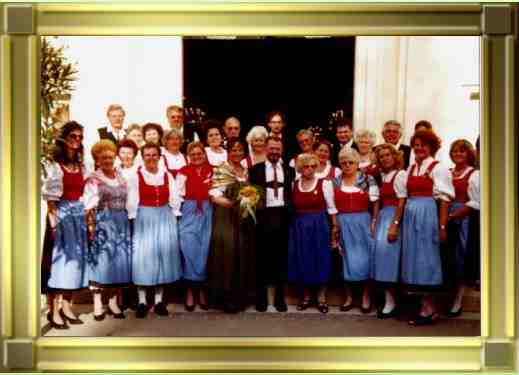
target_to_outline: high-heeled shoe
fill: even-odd
[[[48,312],[47,316],[47,320],[49,321],[51,328],[57,329],[60,330],[69,329],[69,326],[67,325],[65,319],[64,322],[61,324],[56,323],[53,319],[52,313],[50,312]]]
[[[460,307],[457,311],[448,311],[445,315],[446,317],[451,318],[459,317],[463,312],[463,308]]]
[[[311,305],[311,301],[309,300],[304,300],[297,305],[297,310],[299,311],[303,311],[310,307]]]
[[[73,325],[77,325],[84,324],[84,323],[81,319],[77,318],[71,318],[66,315],[63,310],[64,309],[60,309],[59,312],[60,316],[64,321],[68,321],[69,324]]]
[[[93,316],[94,316],[94,320],[97,321],[102,321],[104,320],[106,315],[104,311],[103,312],[103,313],[99,315],[95,315],[95,312]]]
[[[362,314],[367,314],[371,312],[372,308],[371,302],[370,305],[366,308],[362,306],[361,305],[360,311],[361,309]]]
[[[396,317],[398,313],[396,305],[390,312],[386,313],[383,312],[383,310],[378,311],[377,314],[377,318],[382,319],[388,319],[394,317]]]
[[[185,310],[189,312],[193,312],[195,309],[196,305],[194,303],[191,305],[187,305],[189,304],[185,303]]]
[[[108,308],[106,312],[108,315],[113,316],[114,319],[125,319],[126,317],[124,313],[122,312],[118,313],[114,313],[112,309],[111,309],[109,305],[108,304]]]
[[[431,315],[425,316],[419,314],[413,319],[409,321],[409,324],[413,326],[418,326],[433,325],[435,322],[435,315],[433,312]]]
[[[353,302],[348,303],[350,304],[344,304],[339,307],[339,309],[340,311],[345,312],[349,311],[354,308],[354,306]]]

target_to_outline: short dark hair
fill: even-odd
[[[284,114],[279,110],[274,110],[267,113],[266,118],[266,123],[269,123],[274,116],[280,116],[282,122],[286,124],[286,118]]]
[[[157,150],[159,154],[159,156],[162,155],[161,149],[160,145],[154,143],[148,142],[146,142],[140,149],[142,157],[144,154],[144,150],[147,149],[153,148]]]
[[[207,144],[207,139],[208,133],[210,129],[217,129],[219,132],[221,136],[223,136],[221,126],[221,122],[215,119],[208,119],[202,123],[202,127],[204,135],[204,143]]]
[[[343,127],[349,127],[351,131],[352,129],[353,131],[353,127],[351,119],[346,118],[342,118],[337,121],[335,125],[335,130],[337,131],[338,128]]]
[[[248,152],[248,148],[246,143],[241,139],[237,137],[232,137],[227,140],[227,152],[229,153],[236,144],[240,144],[242,147],[244,151],[244,156],[247,156]]]
[[[267,138],[265,140],[265,144],[266,144],[270,141],[274,141],[276,142],[283,143],[281,138],[280,138],[276,136],[270,135],[272,136],[267,136]]]
[[[421,120],[416,123],[414,128],[415,130],[415,131],[420,127],[424,127],[429,130],[433,130],[432,124],[429,121],[425,120]]]
[[[464,139],[458,139],[453,142],[450,147],[449,154],[450,155],[452,161],[452,155],[454,150],[459,147],[460,148],[467,153],[467,162],[470,166],[475,167],[476,165],[476,151],[473,146],[468,140]]]
[[[321,139],[323,140],[320,140],[313,145],[313,150],[316,151],[319,147],[321,145],[325,145],[328,149],[330,153],[330,157],[332,157],[333,151],[333,147],[331,143],[325,139]]]
[[[419,139],[430,147],[431,155],[433,158],[441,147],[441,139],[431,130],[420,130],[415,132],[411,139],[410,144],[413,148],[415,140]]]
[[[132,140],[126,138],[126,139],[121,140],[118,144],[117,150],[117,154],[119,154],[119,150],[122,148],[130,148],[132,149],[134,153],[134,157],[137,156],[139,149],[136,143]]]
[[[157,131],[159,135],[159,143],[160,143],[163,137],[164,132],[161,126],[162,125],[160,125],[156,123],[147,123],[142,127],[143,137],[145,139],[146,132],[153,129]]]

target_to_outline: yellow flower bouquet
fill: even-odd
[[[238,199],[240,207],[240,217],[245,220],[249,214],[254,221],[255,225],[257,222],[255,212],[258,204],[261,198],[261,194],[259,190],[253,185],[245,185],[239,190],[237,199]]]

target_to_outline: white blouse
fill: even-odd
[[[382,181],[387,183],[391,182],[391,181],[395,174],[397,174],[393,183],[393,187],[395,191],[397,198],[407,198],[407,193],[406,184],[407,178],[406,171],[402,170],[395,170],[386,174],[382,173]]]
[[[162,149],[162,155],[160,158],[159,165],[159,169],[167,170],[166,169],[166,165],[164,160],[164,156],[166,158],[168,165],[170,169],[178,170],[187,165],[187,158],[180,152],[176,153],[178,154],[173,154],[169,152],[165,149]]]
[[[46,177],[42,178],[42,198],[46,201],[59,201],[63,194],[63,179],[64,175],[62,170],[58,163],[54,162],[45,165],[45,169],[47,173]],[[84,167],[82,167],[83,176],[86,180],[87,177],[87,173]],[[79,201],[83,202],[83,197],[81,197]]]
[[[339,213],[335,205],[334,194],[334,190],[332,181],[328,180],[323,180],[322,189],[323,187],[323,193],[327,206],[327,212],[331,215]],[[299,179],[295,182],[299,185],[298,186],[299,191],[304,192],[310,192],[314,190],[317,186],[319,179],[315,178],[314,182],[310,188],[305,191],[302,187],[301,179]]]
[[[379,200],[379,190],[378,185],[374,184],[369,186],[368,194],[370,202],[375,202]],[[340,191],[347,193],[352,193],[363,192],[363,190],[356,186],[351,186],[345,185],[343,181],[341,181]]]
[[[136,163],[136,161],[134,161],[134,163],[132,167],[128,168],[123,168],[121,165],[117,167],[116,168],[126,181],[128,181],[129,176],[137,172],[138,168],[142,165]]]
[[[207,156],[208,161],[210,165],[214,166],[218,166],[227,161],[227,152],[225,149],[221,148],[221,152],[216,152],[211,149],[211,147],[205,147],[205,149]]]
[[[332,178],[337,178],[342,175],[342,171],[338,168],[331,165],[331,162],[328,161],[326,166],[324,170],[321,172],[315,172],[315,177],[322,179],[327,178],[329,178],[328,177],[330,173],[330,169],[333,168],[333,173]],[[300,173],[296,171],[296,179],[300,179],[301,175]]]
[[[431,176],[433,180],[433,196],[436,200],[440,199],[449,202],[453,200],[455,196],[455,192],[452,180],[452,175],[451,171],[441,163],[436,164],[431,173]],[[423,176],[430,164],[436,160],[431,157],[429,157],[422,161],[421,167],[415,166],[413,176]],[[407,168],[405,184],[406,190],[406,196],[407,194],[407,181],[412,168],[413,168],[413,163]]]
[[[469,178],[468,194],[469,200],[465,205],[474,209],[480,210],[480,174],[479,170],[475,170]]]
[[[85,209],[88,210],[97,207],[100,199],[98,185],[93,179],[89,179],[85,185],[84,196],[83,194]],[[116,187],[122,184],[120,180],[124,178],[121,173],[117,168],[116,171],[116,175],[113,179],[106,176],[100,171],[96,172],[96,177],[100,179],[109,186]]]
[[[158,186],[162,185],[164,181],[164,173],[168,173],[169,193],[169,204],[172,209],[173,214],[176,216],[181,216],[180,208],[185,194],[185,186],[182,184],[177,182],[170,173],[160,169],[156,174],[149,173],[145,168],[141,168],[140,171],[142,173],[144,180],[147,185]],[[128,189],[127,208],[129,219],[134,219],[136,216],[139,203],[139,177],[137,173],[130,174],[127,179]]]

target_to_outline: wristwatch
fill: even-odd
[[[398,225],[399,225],[399,221],[398,220],[394,220],[393,223],[393,224]]]
[[[444,225],[440,225],[440,229],[444,229],[447,227]]]

